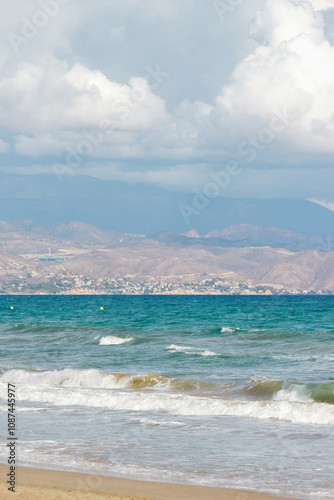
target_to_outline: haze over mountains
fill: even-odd
[[[165,189],[143,184],[128,184],[120,182],[102,180],[84,175],[63,176],[60,180],[56,175],[10,175],[0,174],[0,220],[15,221],[25,219],[49,226],[79,221],[123,233],[132,233],[149,235],[162,231],[170,231],[176,233],[186,233],[192,229],[197,230],[202,237],[212,231],[219,231],[232,225],[247,224],[283,230],[298,234],[307,239],[316,236],[326,240],[334,240],[334,212],[310,201],[289,199],[241,199],[218,197],[211,199],[206,207],[190,217],[189,224],[184,219],[180,211],[180,203],[192,207],[194,194],[175,192]],[[260,234],[256,231],[260,243]]]

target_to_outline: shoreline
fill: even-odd
[[[272,494],[243,490],[229,489],[225,488],[145,481],[110,477],[91,474],[32,468],[22,466],[16,467],[16,482],[15,493],[9,491],[6,482],[6,475],[9,471],[9,465],[0,464],[1,477],[0,482],[0,495],[3,500],[9,500],[17,496],[25,500],[80,500],[102,500],[106,499],[119,500],[283,500],[290,497],[283,497]],[[296,498],[293,500],[301,500]]]

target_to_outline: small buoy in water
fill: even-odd
[[[14,310],[14,307],[12,306],[9,307],[11,308],[9,309]]]
[[[100,307],[100,311],[103,311],[104,309],[104,307]]]

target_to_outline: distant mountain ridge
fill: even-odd
[[[334,241],[316,237],[308,238],[297,233],[293,233],[285,230],[248,224],[232,225],[222,229],[213,230],[201,236],[196,230],[191,230],[185,234],[179,234],[169,231],[161,231],[149,236],[135,234],[123,233],[98,227],[84,222],[76,221],[51,227],[27,220],[10,222],[0,221],[0,241],[5,246],[13,237],[17,238],[21,235],[25,242],[50,239],[49,243],[65,241],[76,245],[91,246],[111,246],[120,245],[132,241],[147,239],[169,244],[175,244],[185,247],[197,245],[213,247],[230,248],[263,247],[280,248],[296,252],[315,250],[325,252],[334,250]]]
[[[238,224],[229,226],[221,230],[214,230],[205,235],[206,238],[224,238],[228,239],[232,241],[242,239],[268,237],[272,236],[276,237],[296,239],[302,240],[307,239],[300,234],[289,231],[275,228],[271,227],[265,227],[259,226],[252,224]]]
[[[16,221],[10,222],[0,221],[0,247],[4,249],[9,248],[16,240],[21,240],[21,245],[31,248],[42,244],[51,246],[55,244],[59,245],[62,241],[80,246],[112,246],[121,244],[143,237],[140,235],[128,234],[104,229],[82,222],[75,221],[67,224],[62,224],[50,227],[27,220],[25,221]]]
[[[103,229],[83,222],[73,222],[71,223],[63,224],[53,227],[49,232],[49,234],[55,237],[59,237],[68,241],[72,241],[78,244],[96,244],[109,245],[126,242],[141,237],[138,235],[130,234],[117,232],[117,231]]]
[[[248,224],[265,228],[271,227],[302,235],[306,238],[319,237],[325,239],[330,238],[334,241],[334,212],[313,202],[300,199],[256,199],[217,197],[211,200],[208,206],[191,217],[189,224],[183,218],[179,208],[181,203],[193,207],[193,193],[173,192],[167,189],[143,184],[128,184],[123,182],[103,180],[83,175],[64,176],[61,181],[53,174],[33,175],[18,175],[0,174],[0,220],[15,221],[24,218],[46,226],[52,226],[79,221],[105,229],[128,234],[154,234],[163,229],[178,234],[185,234],[192,228],[202,235],[234,225]]]
[[[205,235],[205,238],[221,238],[236,243],[240,243],[246,246],[269,246],[273,248],[285,248],[294,251],[302,251],[310,249],[321,251],[329,251],[334,249],[334,242],[316,236],[308,238],[300,234],[285,230],[271,227],[264,227],[251,224],[240,224],[229,226],[221,230],[214,230]]]
[[[325,252],[334,250],[334,242],[318,237],[308,238],[297,233],[293,233],[285,230],[248,224],[231,225],[221,230],[213,230],[201,237],[196,230],[191,230],[185,234],[178,234],[164,231],[154,234],[150,238],[160,242],[172,244],[173,243],[185,246],[203,245],[204,246],[216,246],[224,248],[235,247],[239,248],[254,247],[266,247],[286,249],[295,252],[300,252],[310,250],[324,251]]]

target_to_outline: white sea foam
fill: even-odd
[[[316,403],[309,399],[301,400],[299,394],[295,394],[291,391],[279,391],[274,400],[265,401],[228,400],[169,392],[165,390],[151,391],[130,391],[126,389],[134,378],[129,375],[118,379],[116,375],[105,375],[96,370],[69,370],[34,373],[18,370],[11,370],[0,377],[1,390],[5,393],[6,385],[9,380],[17,385],[17,396],[19,401],[30,401],[50,404],[58,406],[76,406],[136,412],[162,412],[174,415],[191,416],[213,415],[218,416],[237,416],[267,420],[285,421],[302,424],[334,425],[334,405],[323,403]]]
[[[221,329],[221,333],[231,333],[236,329],[234,329],[230,327],[222,327]]]
[[[282,360],[282,359],[286,359],[296,361],[304,361],[308,360],[321,361],[332,361],[334,360],[334,356],[333,355],[329,355],[326,353],[322,353],[324,354],[316,354],[300,356],[296,355],[279,355],[273,356],[273,359]]]
[[[131,338],[123,338],[112,336],[105,336],[107,337],[102,337],[99,342],[99,345],[119,345],[130,342],[135,339]]]
[[[196,348],[189,346],[180,346],[173,344],[169,346],[165,349],[172,351],[173,352],[182,352],[195,351],[196,349]]]
[[[273,398],[276,401],[281,401],[297,403],[298,402],[303,403],[301,402],[305,403],[310,401],[304,393],[303,395],[303,386],[300,386],[299,389],[295,387],[294,389],[290,390],[285,390],[283,389],[276,393]]]
[[[212,351],[206,350],[205,351],[198,353],[202,356],[215,356],[219,354],[217,353]]]
[[[202,398],[192,396],[157,393],[142,393],[138,392],[132,393],[117,391],[110,394],[100,390],[90,391],[86,389],[76,390],[65,389],[60,392],[54,389],[45,390],[26,388],[22,388],[19,392],[19,396],[22,401],[27,399],[57,405],[86,406],[136,412],[155,411],[167,412],[176,415],[191,416],[214,415],[244,416],[252,418],[282,421],[288,421],[296,423],[326,425],[334,425],[334,409],[331,405],[309,402],[305,403],[280,401],[263,402],[227,401],[218,399]]]
[[[132,419],[132,421],[150,425],[155,426],[159,425],[168,426],[182,426],[187,425],[183,422],[177,421],[164,420],[160,420],[148,418],[134,418],[136,419]]]
[[[165,348],[168,350],[172,353],[175,353],[180,352],[180,353],[205,356],[214,356],[219,355],[218,353],[201,348],[197,348],[189,346],[181,346],[173,344]]]
[[[0,384],[6,383],[12,381],[19,387],[43,388],[54,387],[83,388],[87,388],[91,389],[98,388],[104,389],[123,388],[127,387],[132,377],[131,375],[119,377],[115,374],[102,374],[98,369],[83,370],[66,369],[62,370],[55,370],[40,372],[29,372],[22,370],[11,370],[7,372],[0,377]]]
[[[39,412],[44,411],[42,412],[48,411],[48,408],[42,407],[19,407],[18,410],[19,413],[26,413],[35,412]]]
[[[96,369],[80,370],[71,369],[57,370],[53,370],[41,372],[30,372],[19,370],[11,370],[0,375],[0,385],[1,395],[4,394],[3,399],[5,399],[5,391],[8,382],[15,383],[18,387],[45,388],[70,388],[74,390],[85,389],[101,389],[105,390],[114,389],[135,389],[139,390],[146,389],[158,389],[173,390],[176,383],[177,389],[180,381],[182,387],[182,380],[174,379],[155,374],[119,374],[115,373],[111,374],[105,374]],[[7,407],[3,406],[5,412]]]

